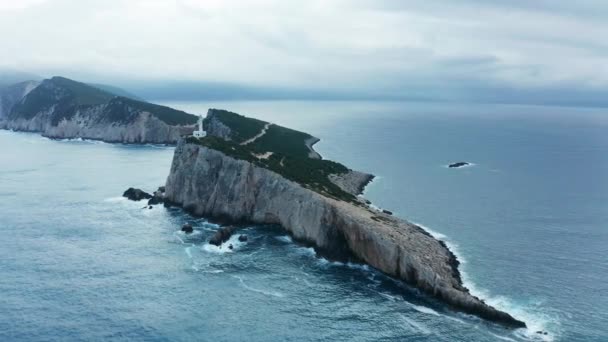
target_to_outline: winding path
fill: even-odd
[[[251,143],[255,141],[264,135],[265,135],[268,129],[272,124],[270,123],[266,123],[266,124],[259,133],[255,136],[241,143],[240,145],[246,145]]]

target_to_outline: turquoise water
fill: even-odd
[[[311,249],[296,245],[277,227],[246,227],[243,232],[249,236],[247,244],[234,241],[235,251],[218,250],[204,242],[218,227],[200,218],[191,218],[178,210],[142,209],[143,204],[122,200],[119,195],[130,185],[151,190],[165,182],[173,152],[171,147],[116,145],[83,141],[52,141],[33,134],[0,131],[0,234],[0,341],[84,340],[221,341],[316,340],[481,341],[504,340],[603,341],[608,339],[608,145],[608,118],[602,110],[539,107],[438,105],[409,103],[281,102],[234,102],[230,103],[179,103],[172,106],[198,113],[209,107],[225,108],[307,131],[323,139],[315,148],[326,157],[378,175],[365,194],[377,205],[427,227],[448,242],[461,259],[467,287],[490,303],[527,322],[530,330],[510,331],[456,312],[404,285],[362,265],[343,265],[317,257]],[[194,222],[195,234],[186,237],[178,229],[185,222]],[[445,164],[463,160],[475,165],[460,169],[447,169]],[[548,331],[548,335],[537,335],[536,330]]]

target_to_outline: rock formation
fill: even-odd
[[[467,162],[457,162],[448,165],[449,168],[457,168],[467,166],[471,164]]]
[[[176,148],[170,172],[166,184],[165,200],[182,207],[193,214],[237,222],[280,225],[298,240],[314,246],[329,257],[340,258],[353,256],[387,274],[403,280],[460,310],[511,327],[525,327],[524,323],[486,304],[481,300],[471,295],[463,285],[458,269],[458,261],[444,243],[435,239],[420,227],[382,212],[371,209],[362,203],[336,199],[313,190],[259,164],[255,161],[239,159],[203,145],[181,140]]]
[[[130,188],[123,193],[123,197],[133,201],[138,201],[146,199],[150,199],[154,197],[153,196],[140,189],[132,188]]]
[[[144,143],[175,144],[181,136],[189,134],[194,130],[195,116],[174,109],[115,95],[89,85],[60,77],[43,80],[39,85],[30,83],[16,87],[22,91],[12,91],[4,90],[0,92],[0,128],[21,131],[39,132],[50,138],[81,138],[123,143]]]

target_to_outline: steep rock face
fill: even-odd
[[[333,174],[329,176],[329,180],[338,186],[344,191],[356,196],[361,194],[366,186],[375,176],[369,174],[353,170],[349,170],[349,172],[342,174]]]
[[[16,104],[20,101],[30,92],[40,84],[40,82],[34,81],[27,81],[16,84],[4,87],[0,89],[0,120],[8,115],[8,114],[14,106]]]
[[[44,81],[25,96],[11,105],[0,119],[0,128],[22,131],[39,132],[50,138],[80,138],[102,140],[107,142],[175,144],[181,136],[189,134],[194,130],[195,116],[166,107],[117,96],[86,84],[59,77],[55,77]]]
[[[40,112],[29,120],[21,118],[13,120],[0,122],[0,128],[20,131],[41,132],[43,136],[60,139],[79,138],[101,140],[108,142],[133,143],[175,144],[181,136],[189,134],[194,130],[194,126],[170,126],[147,112],[135,112],[132,120],[128,123],[116,122],[108,122],[101,119],[107,105],[100,105],[77,110],[71,118],[64,118],[54,126],[52,122],[53,109]]]
[[[349,203],[328,198],[288,180],[276,173],[243,160],[234,159],[218,151],[199,145],[186,143],[183,139],[176,148],[170,174],[166,184],[166,199],[197,215],[263,224],[278,224],[290,232],[295,238],[314,245],[324,252],[337,257],[350,253],[359,259],[388,274],[403,280],[442,300],[460,310],[512,327],[524,327],[524,323],[515,319],[508,314],[494,309],[468,293],[462,284],[457,267],[458,263],[455,257],[442,242],[435,239],[418,226],[382,213]]]
[[[232,133],[230,128],[220,121],[216,114],[214,110],[210,109],[205,120],[205,129],[208,135],[216,136],[223,139],[227,140],[231,140]]]

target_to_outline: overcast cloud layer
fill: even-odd
[[[508,102],[527,102],[605,105],[608,101],[604,96],[608,83],[608,1],[600,0],[559,1],[555,0],[411,0],[309,0],[305,1],[265,0],[0,0],[0,45],[2,49],[0,68],[21,70],[47,76],[58,74],[89,81],[124,84],[135,81],[155,81],[217,82],[270,88],[306,89],[312,93],[325,92],[365,97],[451,99]]]

